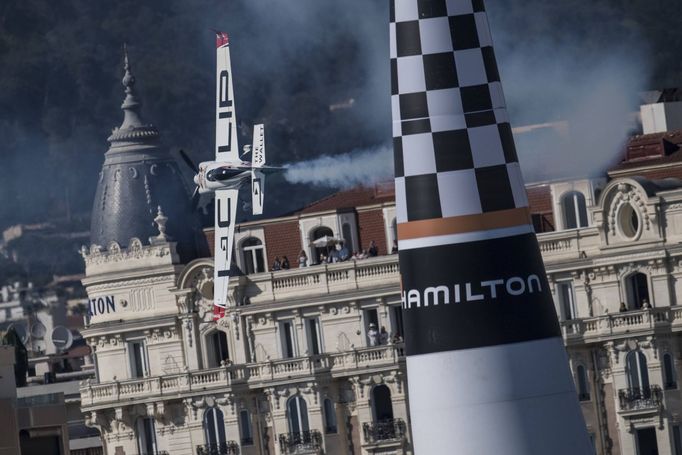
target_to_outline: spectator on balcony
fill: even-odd
[[[620,303],[619,312],[627,312],[628,310],[624,302],[622,302]]]
[[[286,270],[290,269],[290,264],[288,259],[287,256],[283,256],[281,267],[282,269]]]
[[[379,341],[379,332],[377,331],[376,324],[370,322],[367,334],[367,335],[369,343],[369,346],[373,347],[378,345]]]
[[[306,252],[303,250],[301,250],[298,258],[299,267],[306,267],[307,265],[308,260]]]
[[[272,265],[271,270],[273,271],[277,271],[281,270],[281,262],[279,256],[276,256]]]
[[[403,339],[400,333],[401,332],[395,332],[392,337],[391,340],[392,344],[398,344],[403,342]]]
[[[642,308],[645,309],[651,309],[652,307],[650,303],[649,304],[648,299],[644,298],[642,301]]]
[[[339,262],[339,254],[336,248],[333,248],[329,253],[327,260],[328,263],[335,263]]]
[[[379,335],[379,344],[384,345],[388,344],[389,336],[389,335],[384,326],[381,326],[380,332]]]
[[[398,252],[398,244],[397,240],[394,240],[393,242],[393,246],[391,252],[391,254],[397,254]]]
[[[343,242],[340,243],[340,248],[338,252],[338,254],[340,261],[346,261],[351,258],[350,257],[350,253],[348,249]]]
[[[369,247],[368,252],[369,257],[374,257],[378,256],[378,249],[374,240],[371,240],[370,243]]]

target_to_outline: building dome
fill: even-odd
[[[198,219],[191,206],[190,189],[185,182],[176,162],[167,150],[161,146],[158,131],[154,125],[142,123],[139,112],[140,104],[134,93],[135,78],[132,74],[126,51],[125,56],[125,74],[122,81],[125,91],[125,98],[122,107],[124,118],[120,127],[114,129],[108,140],[110,144],[99,178],[92,213],[90,237],[93,244],[105,247],[114,242],[125,248],[132,238],[138,238],[146,243],[150,237],[160,234],[154,220],[160,207],[167,218],[166,233],[171,241],[177,242],[177,250],[183,263],[197,257],[197,245]]]

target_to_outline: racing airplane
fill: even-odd
[[[239,155],[237,125],[228,34],[216,31],[217,63],[216,78],[216,119],[215,142],[215,161],[203,162],[199,164],[194,180],[199,194],[215,192],[214,305],[214,321],[224,317],[227,304],[227,295],[237,209],[239,188],[250,181],[251,187],[253,215],[261,215],[263,210],[263,193],[266,174],[281,170],[277,167],[265,166],[265,151],[264,126],[260,124],[254,126],[252,150],[248,145],[244,147],[244,155],[252,151],[252,162],[242,161]]]

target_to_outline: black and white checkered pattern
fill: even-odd
[[[392,101],[397,210],[398,222],[476,214],[528,206],[527,199],[508,118],[483,0],[392,0],[391,5],[391,50]]]

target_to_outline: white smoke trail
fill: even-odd
[[[289,182],[344,189],[361,186],[370,186],[393,178],[393,160],[392,145],[381,145],[374,148],[355,150],[345,154],[334,156],[324,156],[311,160],[285,165],[286,169],[284,176]]]

